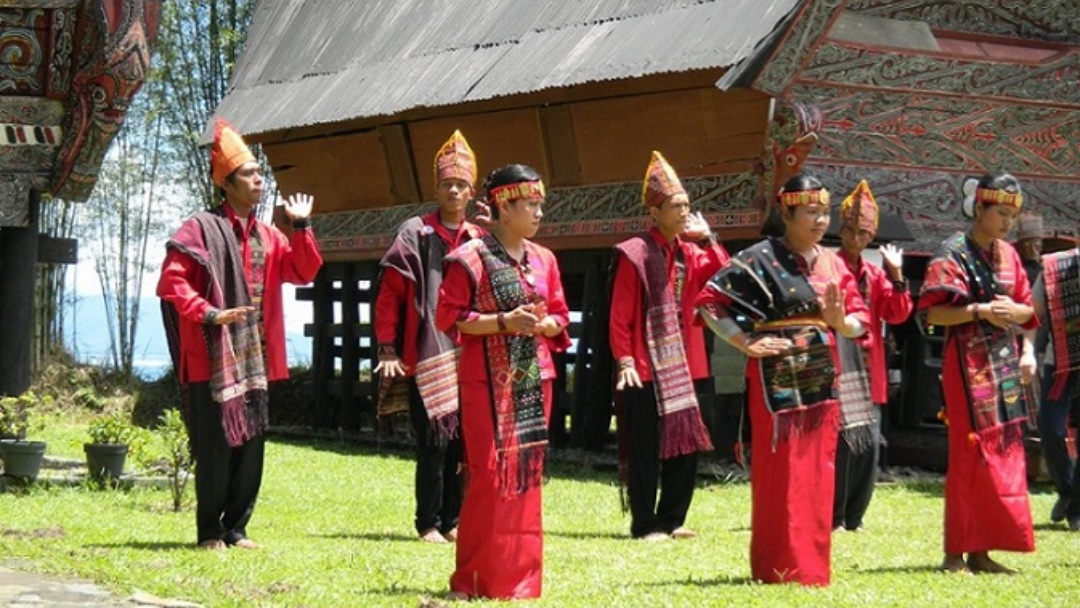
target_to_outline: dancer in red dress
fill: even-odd
[[[843,363],[836,345],[836,333],[852,340],[863,335],[869,322],[868,311],[854,279],[841,258],[818,245],[829,224],[829,195],[817,179],[799,174],[786,182],[778,197],[784,236],[772,237],[738,253],[725,268],[716,274],[697,298],[698,311],[711,329],[747,355],[747,401],[751,419],[752,445],[751,467],[752,507],[750,558],[753,578],[768,583],[829,584],[835,460],[839,426],[838,379]]]
[[[571,344],[566,329],[570,318],[554,253],[528,240],[535,235],[543,215],[544,187],[536,170],[524,165],[509,165],[491,172],[484,185],[494,224],[490,236],[468,242],[447,256],[437,309],[437,326],[444,331],[459,330],[462,341],[458,372],[466,469],[466,487],[456,547],[456,568],[450,580],[451,598],[464,599],[475,597],[506,599],[537,598],[542,590],[543,539],[541,509],[541,485],[555,370],[551,352],[564,350]]]
[[[942,378],[945,413],[949,434],[949,459],[945,490],[945,553],[943,570],[1006,573],[1013,571],[988,557],[990,549],[1030,552],[1034,550],[1033,527],[1027,490],[1023,424],[1027,415],[1022,385],[1034,375],[1036,365],[1032,335],[1039,322],[1033,313],[1031,291],[1020,257],[1004,239],[1020,214],[1023,200],[1019,182],[1009,174],[992,174],[980,179],[974,195],[974,219],[970,232],[954,234],[944,242],[928,266],[918,304],[926,323],[947,327]],[[1018,330],[1024,330],[1022,352],[1018,352]]]

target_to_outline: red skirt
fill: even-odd
[[[748,363],[747,396],[752,427],[751,479],[752,507],[750,555],[752,578],[767,583],[798,583],[804,585],[827,586],[830,582],[830,568],[836,447],[838,438],[839,412],[837,401],[821,404],[820,423],[779,440],[773,449],[774,420],[765,404],[760,368],[752,358]]]
[[[945,488],[944,551],[951,554],[998,550],[1034,552],[1034,537],[1026,475],[1026,460],[1022,436],[1007,446],[993,445],[994,439],[973,440],[973,429],[967,395],[963,384],[957,348],[946,348],[942,385],[948,424],[949,452]]]
[[[543,544],[541,499],[541,487],[537,486],[520,495],[509,497],[501,496],[499,491],[490,392],[486,382],[466,381],[461,384],[462,435],[465,448],[466,486],[459,523],[456,550],[456,569],[450,579],[451,590],[475,597],[502,599],[518,599],[537,598],[541,595]],[[551,395],[551,381],[545,379],[542,383],[546,419],[550,419]]]

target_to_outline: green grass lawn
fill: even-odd
[[[418,606],[422,597],[442,595],[454,564],[453,547],[420,544],[412,530],[412,462],[408,457],[375,453],[375,449],[334,442],[272,441],[268,447],[263,492],[248,533],[266,546],[263,551],[194,551],[194,515],[190,503],[182,513],[171,513],[168,490],[92,491],[82,488],[36,487],[25,492],[0,494],[0,564],[93,579],[124,597],[138,590],[213,606]],[[558,464],[544,490],[545,538],[544,597],[528,605],[562,607],[665,606],[1075,606],[1080,598],[1080,535],[1046,523],[1053,496],[1045,492],[1032,495],[1038,550],[1032,554],[993,553],[1003,562],[1022,571],[1016,577],[943,575],[935,569],[941,558],[943,505],[940,483],[879,486],[863,533],[838,533],[833,540],[833,586],[822,589],[760,585],[749,580],[749,485],[703,483],[695,497],[687,524],[701,533],[698,539],[657,543],[634,542],[627,537],[629,520],[621,515],[614,474]],[[74,455],[80,434],[53,423],[48,436]]]

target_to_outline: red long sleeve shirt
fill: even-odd
[[[686,275],[680,301],[682,320],[681,324],[685,353],[692,378],[696,380],[709,377],[710,373],[702,326],[693,322],[695,311],[693,304],[698,293],[709,279],[728,262],[729,256],[723,245],[717,242],[706,248],[676,238],[675,243],[668,243],[659,230],[653,226],[648,233],[664,249],[669,277],[668,286],[675,286],[675,249],[679,248],[683,254]],[[632,356],[636,371],[643,382],[652,381],[653,373],[645,338],[644,296],[642,283],[632,263],[620,254],[614,274],[609,322],[609,339],[613,357],[618,361]]]
[[[551,337],[537,336],[537,354],[542,380],[553,380],[557,373],[552,353],[566,351],[572,343],[565,328],[569,325],[569,311],[563,290],[560,271],[556,258],[550,250],[531,242],[526,242],[526,255],[536,284],[531,287],[546,304],[548,315],[554,318],[563,329],[559,334]],[[472,307],[476,289],[465,265],[450,262],[445,269],[445,276],[440,289],[436,312],[437,327],[444,332],[456,331],[456,322],[475,319],[481,314]],[[458,380],[487,380],[485,336],[459,333],[462,349],[459,361]]]
[[[408,376],[414,375],[418,356],[417,347],[420,324],[423,318],[414,305],[417,283],[408,279],[393,267],[384,266],[375,305],[375,337],[380,349],[395,346],[400,331],[402,348],[397,352]],[[484,232],[481,228],[468,222],[463,222],[457,231],[451,233],[439,220],[439,215],[436,211],[423,216],[423,223],[446,244],[446,251],[450,252],[466,241],[483,236]],[[436,301],[428,302],[429,309],[424,311],[424,315],[435,315]]]
[[[885,324],[897,325],[903,323],[913,311],[913,301],[907,288],[897,288],[887,275],[886,271],[880,267],[860,259],[853,263],[846,256],[840,254],[864,296],[870,314],[864,346],[869,350],[869,372],[871,384],[871,394],[873,402],[880,405],[887,403],[888,397],[888,385],[884,333]]]
[[[265,272],[261,309],[266,345],[267,378],[272,381],[288,378],[286,358],[282,288],[282,283],[307,284],[313,280],[322,264],[322,259],[316,239],[310,229],[295,229],[288,239],[282,232],[250,215],[245,222],[225,205],[226,215],[232,222],[242,249],[245,277],[250,285],[252,281],[250,238],[253,230],[257,230],[264,250]],[[210,381],[210,362],[203,326],[207,311],[212,308],[205,292],[208,282],[205,269],[190,257],[176,249],[170,248],[164,261],[156,291],[157,295],[174,306],[179,314],[180,360],[177,376],[182,383]]]

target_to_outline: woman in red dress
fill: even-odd
[[[868,311],[854,278],[838,255],[818,245],[829,225],[829,194],[815,178],[798,174],[787,182],[777,198],[784,227],[782,238],[771,237],[740,252],[710,280],[695,302],[703,319],[716,333],[747,355],[747,397],[752,433],[751,482],[752,486],[751,565],[753,579],[768,583],[795,583],[820,586],[829,585],[835,461],[839,422],[837,377],[843,368],[835,333],[850,339],[861,337],[869,323]]]
[[[456,327],[462,340],[459,367],[462,426],[465,452],[466,486],[456,545],[456,568],[450,580],[452,599],[484,598],[513,599],[540,597],[542,585],[542,553],[541,484],[555,370],[551,354],[571,345],[566,330],[570,318],[554,253],[528,240],[536,234],[543,214],[544,187],[537,172],[529,166],[513,164],[493,171],[484,182],[494,225],[489,236],[466,243],[447,256],[445,276],[440,288],[436,323],[444,332]]]
[[[1011,569],[989,558],[989,550],[996,549],[1025,552],[1034,551],[1034,536],[1027,489],[1023,423],[1027,415],[1022,385],[1034,374],[1036,364],[1030,332],[1039,325],[1033,313],[1031,291],[1021,260],[1014,248],[1003,240],[1019,217],[1023,200],[1018,180],[1009,174],[992,174],[980,179],[974,193],[972,228],[966,233],[957,233],[946,239],[928,265],[918,305],[926,323],[946,327],[942,381],[945,414],[949,436],[949,459],[945,485],[945,557],[941,569],[954,572],[1012,573]],[[1024,334],[1022,352],[1016,346],[1022,329]]]

